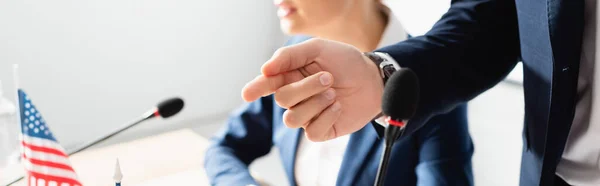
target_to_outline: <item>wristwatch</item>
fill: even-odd
[[[383,80],[384,85],[394,72],[400,69],[401,68],[399,65],[389,54],[380,52],[365,52],[364,55],[373,61],[379,68],[380,73]]]
[[[397,62],[388,54],[387,53],[375,52],[365,52],[364,55],[373,61],[379,68],[380,73],[383,80],[384,88],[385,84],[392,74],[401,68]],[[388,123],[385,119],[385,116],[381,113],[379,113],[373,120],[377,123],[385,127],[387,127]]]

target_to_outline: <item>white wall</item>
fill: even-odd
[[[422,35],[430,30],[433,25],[447,10],[450,6],[450,0],[383,0],[397,16],[397,17],[410,35],[414,36]]]
[[[522,141],[522,134],[524,111],[523,88],[514,84],[502,83],[469,102],[469,128],[475,147],[475,152],[473,158],[473,163],[474,177],[476,185],[489,186],[498,186],[519,185],[519,179],[521,159]]]
[[[260,65],[270,57],[275,48],[284,42],[275,13],[275,8],[270,1],[154,0],[13,0],[0,2],[0,80],[3,80],[7,96],[14,98],[11,64],[20,64],[20,85],[28,92],[59,140],[68,148],[109,132],[145,111],[159,101],[168,97],[179,95],[187,101],[183,112],[171,121],[158,123],[175,123],[227,112],[241,103],[240,90],[246,82],[259,73]]]

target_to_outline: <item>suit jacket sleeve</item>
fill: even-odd
[[[212,185],[221,185],[225,186],[236,185],[246,185],[250,184],[259,185],[251,176],[248,167],[251,162],[257,158],[266,155],[270,150],[272,146],[272,124],[273,106],[272,99],[269,95],[254,102],[247,104],[240,108],[231,115],[221,132],[211,139],[211,144],[207,151],[206,150],[204,165],[208,176]]]
[[[492,87],[504,78],[518,61],[519,51],[519,41],[516,10],[513,0],[453,0],[450,8],[432,28],[429,32],[422,36],[412,38],[400,43],[380,49],[377,51],[388,53],[403,67],[412,69],[417,75],[421,85],[419,105],[416,114],[408,123],[405,134],[410,134],[419,128],[435,115],[448,112],[458,105],[467,101],[484,91]]]

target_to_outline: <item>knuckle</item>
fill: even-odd
[[[334,102],[334,100],[330,100],[326,98],[322,98],[318,101],[317,106],[320,110],[320,113],[324,113],[328,112],[327,110],[329,106],[331,106]],[[323,97],[325,96],[320,96]]]
[[[286,112],[285,110],[283,117],[283,121],[287,127],[294,128],[296,127],[296,124],[294,123],[294,119],[291,115],[291,111],[287,110]]]
[[[267,85],[270,91],[276,91],[278,87],[277,86],[276,82],[272,80],[271,81],[267,80]]]
[[[287,102],[287,101],[286,97],[281,94],[281,92],[276,92],[274,95],[274,99],[277,105],[278,105],[283,108],[288,109],[291,107]]]
[[[333,89],[329,89],[320,94],[318,101],[321,106],[328,106],[335,102],[335,91]]]
[[[325,42],[325,40],[320,38],[312,38],[308,40],[307,39],[307,43],[316,44],[320,44],[324,42]]]
[[[281,56],[285,54],[289,49],[289,47],[285,46],[287,47],[283,47],[279,48],[275,51],[273,56]]]
[[[305,132],[306,137],[311,141],[315,142],[319,142],[323,141],[322,136],[321,136],[313,131],[309,130],[307,126],[307,130]]]
[[[324,39],[318,38],[312,38],[307,41],[307,42],[317,48],[318,48],[319,51],[323,51],[325,48],[325,47],[329,41]]]

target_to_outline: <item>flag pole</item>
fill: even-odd
[[[22,139],[22,134],[21,130],[23,130],[22,123],[21,112],[19,94],[20,87],[19,72],[19,65],[17,64],[13,64],[13,77],[15,90],[16,96],[15,94],[16,100],[15,104],[16,110],[16,117],[18,121],[19,129],[18,131],[19,137],[19,139]]]
[[[19,126],[19,130],[18,133],[20,137],[21,140],[22,138],[22,131],[21,133],[22,127],[22,123],[20,111],[20,107],[19,90],[20,89],[19,74],[18,72],[19,68],[18,64],[13,64],[13,77],[16,95],[16,100],[15,104],[16,110],[16,114]],[[15,184],[17,182],[23,179],[24,177],[25,176],[20,176],[20,178],[16,179],[8,184],[9,185]],[[23,150],[22,146],[21,145],[21,154]]]
[[[18,124],[21,125],[22,120],[21,122],[20,105],[19,92],[20,86],[19,75],[18,70],[19,72],[19,68],[18,64],[13,64],[13,76],[14,84],[16,95],[16,101],[15,103],[17,116],[18,122],[19,120]],[[23,128],[20,125],[19,129]],[[20,133],[21,133],[20,129],[19,132]]]

